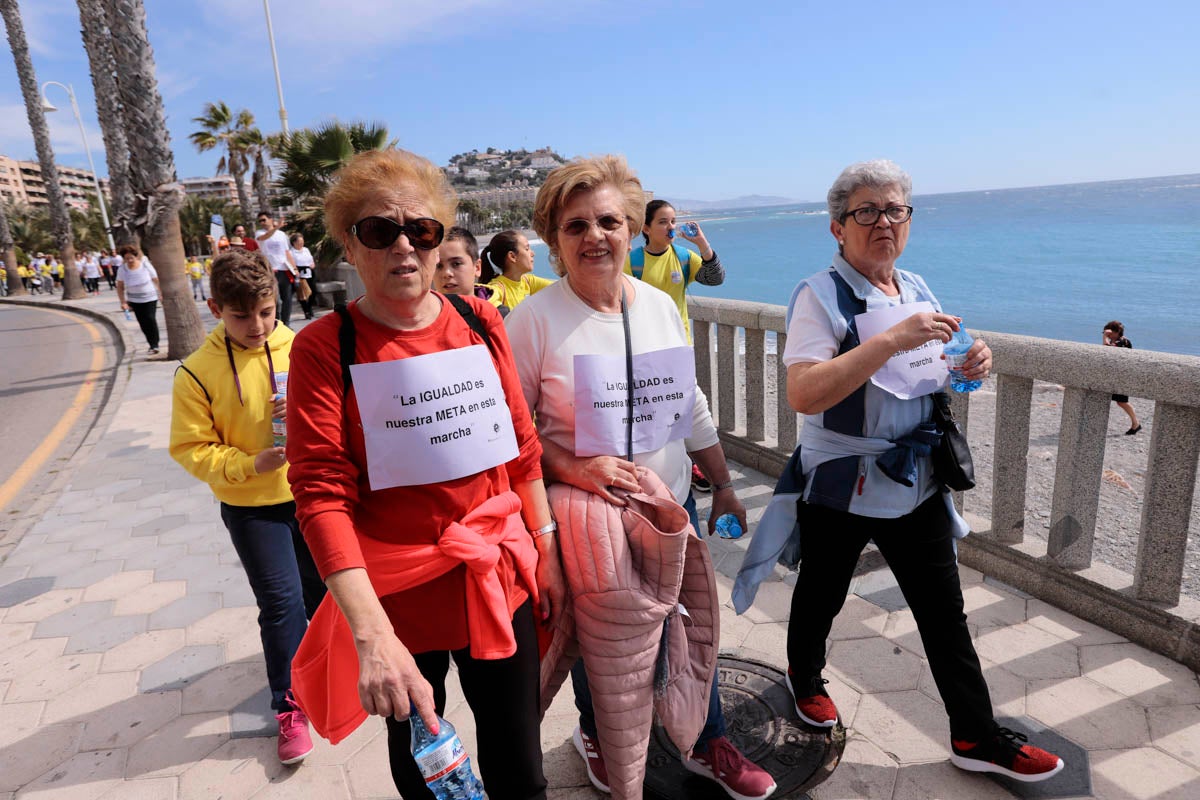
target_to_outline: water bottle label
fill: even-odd
[[[961,353],[956,353],[944,350],[946,364],[948,369],[952,370],[961,370],[966,361],[967,355],[965,351]]]
[[[457,735],[415,758],[426,783],[431,783],[444,777],[455,770],[467,760],[468,756],[458,736]]]

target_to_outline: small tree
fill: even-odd
[[[245,108],[234,114],[224,101],[205,103],[203,114],[191,120],[201,126],[199,130],[190,134],[189,139],[201,153],[220,148],[226,149],[217,164],[216,174],[221,175],[227,171],[234,179],[241,212],[241,220],[248,229],[252,228],[254,213],[245,184],[245,174],[250,168],[250,162],[247,156],[245,138],[248,131],[254,128],[255,122],[254,115]]]

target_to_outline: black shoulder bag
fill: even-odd
[[[934,477],[941,485],[953,491],[965,491],[975,488],[975,481],[973,463],[966,435],[954,417],[950,405],[950,401],[945,392],[937,392],[931,395],[933,402],[933,421],[942,435],[941,440],[932,453]]]

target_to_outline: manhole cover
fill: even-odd
[[[830,776],[844,749],[845,734],[840,725],[832,729],[820,730],[808,726],[797,719],[783,671],[768,664],[723,654],[719,658],[719,687],[729,738],[739,750],[770,773],[778,787],[773,797],[799,796]],[[656,724],[651,735],[644,788],[647,796],[664,799],[683,798],[690,800],[728,800],[728,796],[713,782],[687,771],[681,764],[678,751],[661,726]]]

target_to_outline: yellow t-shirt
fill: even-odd
[[[204,278],[204,266],[198,262],[189,262],[187,266],[187,271],[191,278],[198,280]]]
[[[488,302],[497,307],[504,306],[511,310],[530,295],[535,293],[553,284],[552,280],[526,273],[518,281],[514,281],[500,274],[486,285],[494,290]]]
[[[673,246],[669,246],[663,254],[654,255],[647,251],[644,254],[644,267],[642,271],[641,280],[667,293],[675,302],[683,322],[689,343],[692,341],[690,326],[686,303],[686,288],[694,279],[702,265],[703,261],[699,254],[689,249],[690,261],[686,276]],[[624,272],[633,276],[631,260],[627,255]]]
[[[23,265],[18,265],[18,273],[19,277],[24,278],[28,278],[32,276],[31,270],[27,267]]]

